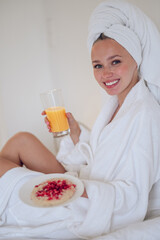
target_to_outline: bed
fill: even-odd
[[[91,239],[94,240],[160,240],[160,199],[159,201],[160,179],[153,187],[150,194],[148,210],[145,221],[133,224],[130,225],[122,229],[120,229],[107,235],[102,236],[94,238]],[[34,240],[37,238],[30,238],[24,237],[19,238],[15,237],[11,238],[5,238],[1,236],[0,235],[0,239],[9,240]],[[38,240],[44,240],[47,238],[38,238]],[[53,238],[52,238],[52,240],[58,240]],[[73,239],[76,240],[81,240],[79,239]],[[60,239],[63,240],[65,239]]]

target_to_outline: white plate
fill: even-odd
[[[73,196],[68,200],[65,203],[54,206],[48,206],[51,208],[59,206],[63,206],[69,203],[82,195],[84,191],[84,186],[82,182],[82,181],[77,178],[67,174],[46,174],[41,176],[33,178],[26,183],[22,185],[21,189],[20,187],[19,196],[20,198],[24,203],[34,207],[44,208],[40,206],[38,206],[30,199],[31,193],[35,185],[39,184],[44,181],[53,178],[61,178],[70,180],[70,181],[76,185],[76,190]]]

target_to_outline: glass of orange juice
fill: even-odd
[[[61,89],[54,89],[40,94],[41,100],[45,111],[51,127],[51,132],[52,132],[54,137],[60,137],[66,135],[70,132],[69,127],[68,121],[66,115],[66,113],[63,101],[62,93]]]

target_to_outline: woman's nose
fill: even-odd
[[[102,74],[103,78],[108,78],[112,76],[113,74],[113,73],[109,67],[105,67],[103,70]]]

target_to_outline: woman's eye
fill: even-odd
[[[103,67],[102,66],[101,64],[97,64],[93,66],[95,69],[99,69]]]
[[[120,63],[122,61],[118,60],[114,60],[112,63],[112,65],[115,65]]]

